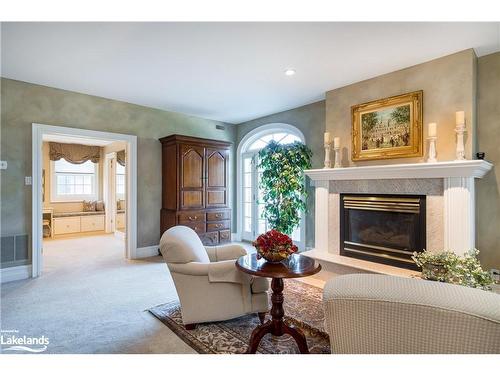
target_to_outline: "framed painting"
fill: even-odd
[[[423,155],[422,109],[423,90],[356,105],[351,108],[352,120],[352,161],[374,160],[412,157],[418,157]]]

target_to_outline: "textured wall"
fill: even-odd
[[[476,199],[477,197],[476,245],[480,252],[480,259],[485,268],[500,268],[500,178],[498,170],[500,163],[500,52],[478,58],[478,125],[477,138],[478,150],[485,152],[487,160],[494,164],[493,170],[483,179],[477,181]]]
[[[323,139],[323,135],[325,127],[325,102],[321,101],[294,109],[274,114],[243,123],[237,126],[237,138],[236,147],[244,136],[252,130],[260,126],[271,123],[284,123],[292,125],[301,130],[304,135],[306,143],[311,149],[313,153],[312,162],[313,168],[322,168],[324,158]],[[306,216],[306,247],[312,247],[314,244],[314,190],[310,187],[308,182],[309,197],[307,202],[308,206],[308,212]]]
[[[9,169],[2,172],[1,191],[2,235],[31,233],[31,186],[24,186],[24,176],[31,176],[31,165],[32,123],[37,123],[138,135],[138,247],[154,245],[159,243],[159,212],[161,205],[161,150],[159,138],[173,133],[230,141],[234,142],[236,133],[233,125],[225,124],[226,130],[217,130],[215,126],[222,123],[177,113],[164,111],[112,100],[7,79],[6,79],[2,79],[1,92],[1,159],[9,162]],[[234,153],[230,159],[234,162]]]
[[[342,162],[344,166],[353,165],[386,164],[419,162],[427,157],[427,149],[424,145],[424,158],[406,158],[358,162],[351,162],[351,106],[375,100],[419,90],[423,90],[423,110],[424,142],[427,135],[427,124],[435,121],[438,125],[437,134],[438,138],[437,145],[438,160],[453,160],[455,156],[455,111],[465,110],[468,132],[466,138],[466,156],[469,160],[474,150],[473,143],[476,116],[475,105],[476,57],[473,50],[466,50],[461,52],[360,82],[327,92],[326,97],[326,130],[341,138]]]

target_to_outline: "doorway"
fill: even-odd
[[[44,190],[48,178],[53,178],[57,174],[53,171],[49,174],[43,163],[43,151],[44,139],[79,139],[81,143],[93,144],[99,141],[108,144],[121,144],[127,160],[123,168],[123,183],[126,194],[122,197],[126,208],[123,212],[124,225],[127,229],[124,235],[124,256],[128,259],[136,258],[137,234],[137,140],[137,136],[40,124],[32,124],[33,133],[32,138],[32,224],[32,277],[40,276],[42,272],[42,260],[44,225],[48,220],[44,212],[44,199],[47,194]],[[99,197],[104,195],[101,189],[95,181],[96,176],[103,176],[103,168],[95,170],[94,175],[90,166],[74,168],[75,165],[83,164],[84,160],[80,160],[75,163],[69,163],[61,162],[59,171],[63,177],[55,182],[60,182],[58,190],[52,189],[63,198],[65,193],[71,196],[81,194],[86,197],[95,196]],[[81,217],[88,216],[83,214],[68,221],[69,229],[75,231],[78,219],[81,229]],[[95,218],[84,218],[84,226],[100,224],[99,219]],[[116,206],[109,203],[110,212],[117,213]],[[51,231],[54,229],[54,221],[50,221],[52,225]]]

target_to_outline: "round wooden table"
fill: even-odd
[[[283,319],[284,315],[283,303],[284,299],[283,294],[284,284],[283,279],[288,278],[298,278],[312,275],[318,273],[321,269],[321,265],[311,258],[297,254],[293,254],[286,260],[280,263],[271,263],[267,262],[263,259],[258,260],[255,253],[240,257],[236,262],[236,265],[239,270],[248,274],[261,277],[272,278],[271,287],[272,291],[272,295],[271,299],[272,303],[271,314],[272,319],[258,326],[252,333],[247,353],[255,353],[262,338],[269,333],[275,336],[281,336],[285,334],[291,335],[296,342],[301,353],[309,353],[306,339],[301,330],[285,323]]]

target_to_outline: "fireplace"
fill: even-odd
[[[340,254],[346,256],[409,269],[418,269],[410,257],[414,251],[422,252],[426,245],[426,224],[425,219],[426,197],[418,195],[404,195],[340,194]]]

